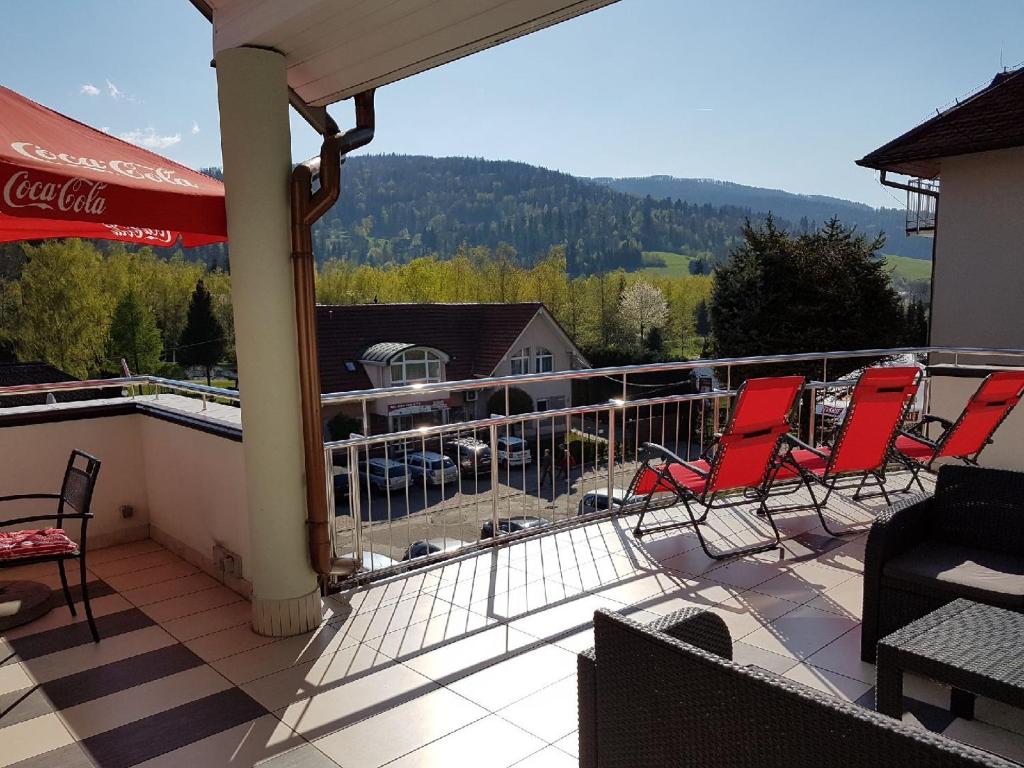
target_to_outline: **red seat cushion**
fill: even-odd
[[[820,476],[824,474],[828,461],[807,449],[799,449],[791,452],[790,456],[804,469]],[[785,463],[780,468],[775,478],[778,482],[798,477],[798,472],[791,464]],[[819,448],[825,454],[829,453],[828,447]]]
[[[13,560],[70,553],[78,551],[78,545],[67,536],[64,530],[60,529],[49,528],[41,530],[21,530],[6,532],[0,532],[0,560]]]
[[[654,493],[671,492],[676,490],[666,481],[659,479],[654,470],[643,468],[640,476],[637,480],[633,495],[646,496],[654,489]],[[706,482],[704,478],[681,465],[673,463],[669,468],[669,472],[675,482],[696,494],[700,494],[703,490]],[[707,461],[700,460],[689,463],[706,472],[710,470]],[[664,465],[658,465],[657,470],[661,469]]]
[[[906,456],[922,461],[929,461],[934,455],[934,448],[924,443],[904,435],[899,435],[895,443],[895,448]]]

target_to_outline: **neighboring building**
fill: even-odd
[[[49,364],[41,362],[1,362],[0,367],[0,387],[79,381],[75,377]],[[73,390],[50,394],[49,402],[65,402],[91,400],[105,397],[116,396],[117,392],[110,390]],[[46,404],[48,394],[0,396],[0,408]]]
[[[587,365],[577,347],[541,303],[508,304],[377,304],[322,306],[317,307],[317,332],[322,392],[328,393],[442,381],[455,381],[500,376],[569,370]],[[488,401],[494,389],[434,393],[428,396],[407,395],[369,403],[371,432],[395,431],[489,416]],[[571,381],[523,385],[535,410],[547,410],[571,406]],[[327,421],[340,412],[361,420],[359,406],[325,409],[324,416]]]
[[[882,183],[908,191],[908,231],[934,235],[930,344],[1024,349],[1024,321],[1021,314],[1021,300],[1024,295],[1024,68],[1001,73],[985,88],[862,158],[857,164],[882,171]],[[945,369],[933,366],[932,408],[942,415],[954,418],[987,370]],[[982,454],[986,464],[1024,470],[1024,456],[1017,448],[1024,439],[1024,409],[1019,408],[1000,429],[1000,438]],[[913,177],[906,184],[894,183],[886,177],[890,173]]]

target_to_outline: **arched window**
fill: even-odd
[[[510,359],[511,375],[521,375],[530,373],[530,348],[526,347],[514,353]]]
[[[552,372],[554,368],[554,359],[551,351],[542,347],[538,347],[536,351],[535,360],[535,373],[545,373]]]
[[[391,381],[393,385],[436,382],[441,381],[441,368],[442,358],[435,353],[421,348],[419,349],[410,349],[395,357],[391,360]]]

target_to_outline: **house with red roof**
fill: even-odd
[[[408,304],[373,304],[317,306],[317,330],[321,391],[328,393],[562,371],[588,366],[580,351],[542,303],[535,302],[516,303]],[[505,412],[488,402],[497,389],[454,390],[431,393],[407,394],[367,402],[371,432],[391,432],[482,417],[494,411]],[[529,396],[532,412],[571,406],[571,381],[525,383],[519,387]],[[328,421],[340,413],[362,420],[360,405],[325,406],[324,417]]]

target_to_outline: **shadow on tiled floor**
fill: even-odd
[[[706,557],[692,531],[681,529],[634,540],[630,518],[604,521],[507,546],[372,585],[325,601],[327,621],[314,633],[287,639],[262,638],[248,629],[249,603],[150,541],[97,551],[91,556],[95,611],[105,640],[93,646],[84,627],[59,605],[36,623],[7,632],[0,646],[0,766],[169,766],[372,767],[464,764],[470,754],[475,766],[568,766],[577,763],[575,654],[592,644],[591,615],[599,607],[628,612],[643,622],[691,605],[711,609],[726,619],[737,657],[848,700],[872,704],[874,668],[859,661],[859,628],[865,529],[882,500],[861,505],[831,500],[832,518],[856,532],[840,539],[825,535],[811,510],[786,511],[777,518],[785,539],[782,550],[723,562]],[[979,701],[979,722],[952,720],[941,688],[923,680],[908,680],[907,719],[1019,760],[1024,756],[1024,722],[1019,711]],[[765,534],[764,524],[741,513],[714,515],[706,531],[713,547],[746,544]],[[55,568],[33,566],[18,575],[57,586]],[[679,514],[669,509],[655,514],[666,522]]]

